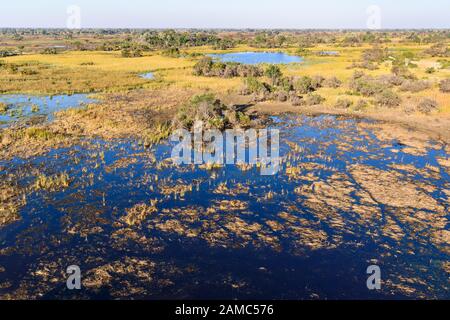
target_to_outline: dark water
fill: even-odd
[[[85,94],[75,94],[73,95],[38,96],[20,95],[0,95],[0,102],[5,104],[9,107],[4,113],[0,113],[0,124],[4,126],[5,125],[18,120],[35,116],[48,116],[48,119],[51,119],[54,112],[71,108],[79,107],[96,101],[90,98]]]
[[[290,55],[280,52],[239,52],[237,53],[215,54],[210,54],[211,57],[222,61],[223,62],[233,62],[253,65],[266,63],[269,64],[283,64],[298,63],[303,61],[302,57]]]
[[[261,176],[256,168],[246,170],[230,165],[212,171],[188,166],[176,167],[164,161],[170,156],[171,146],[165,143],[148,150],[131,141],[110,142],[96,141],[72,148],[54,151],[36,159],[0,162],[1,174],[17,173],[21,185],[32,185],[36,171],[50,175],[65,171],[74,179],[69,188],[57,191],[36,191],[27,197],[27,205],[20,210],[23,219],[0,230],[0,265],[5,268],[0,274],[0,295],[20,295],[33,298],[142,298],[146,299],[249,298],[276,299],[450,298],[448,291],[448,275],[441,266],[450,260],[442,246],[433,241],[428,232],[435,229],[448,229],[448,211],[442,189],[448,187],[449,175],[441,168],[439,175],[427,175],[429,165],[440,167],[436,159],[447,155],[442,149],[433,149],[420,156],[403,153],[401,145],[378,141],[369,129],[359,127],[359,121],[325,116],[316,118],[285,116],[275,120],[274,126],[281,129],[281,154],[284,158],[282,169],[276,176]],[[314,182],[335,181],[332,177],[337,174],[349,175],[344,180],[355,188],[349,194],[356,207],[363,202],[357,195],[359,188],[349,170],[355,164],[386,170],[393,164],[409,164],[421,170],[413,179],[435,188],[430,194],[446,211],[444,227],[430,222],[418,230],[415,225],[396,221],[405,235],[396,240],[393,234],[384,230],[389,216],[395,220],[397,209],[382,205],[373,205],[381,214],[381,219],[357,215],[338,204],[331,207],[311,205],[306,198],[316,194],[296,193],[296,189],[310,185]],[[157,199],[156,212],[147,213],[137,224],[127,225],[122,219],[131,207]],[[65,268],[74,264],[80,266],[86,286],[75,294],[65,288]],[[382,291],[369,291],[366,286],[366,268],[373,263],[382,269]],[[307,164],[303,178],[289,178],[286,169]],[[164,192],[164,186],[194,186],[184,194]],[[241,207],[226,202],[220,207],[219,201],[240,201]],[[93,286],[92,281],[101,276],[103,285]],[[439,213],[421,210],[432,216]],[[302,148],[295,151],[292,142]],[[277,222],[281,228],[270,228]],[[168,227],[168,220],[176,227]],[[227,192],[220,191],[225,184]],[[229,192],[241,188],[241,192]]]

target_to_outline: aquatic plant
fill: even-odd
[[[40,174],[36,179],[34,185],[35,190],[40,190],[55,191],[69,187],[71,181],[69,175],[65,172],[51,176],[47,176],[44,174]]]
[[[39,106],[37,104],[33,104],[31,107],[31,112],[35,113],[39,112]]]
[[[8,111],[9,107],[8,104],[1,102],[0,103],[0,114],[4,114]]]

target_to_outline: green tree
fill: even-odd
[[[271,65],[266,69],[265,74],[266,76],[271,79],[272,85],[275,85],[277,81],[278,80],[282,77],[282,73],[279,67],[275,65]]]

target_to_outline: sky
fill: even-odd
[[[75,25],[84,28],[256,28],[322,29],[361,29],[370,26],[384,29],[421,28],[450,28],[450,0],[289,0],[125,0],[1,0],[0,9],[0,27],[44,27],[61,28]],[[79,20],[76,11],[67,10],[74,4],[79,9]]]

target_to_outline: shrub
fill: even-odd
[[[387,48],[382,49],[382,48],[375,47],[370,49],[364,50],[364,51],[362,55],[362,60],[366,62],[379,63],[380,63],[387,59],[389,55],[388,52]]]
[[[127,48],[123,48],[121,52],[122,57],[127,58],[142,57],[142,51],[139,49],[134,49],[134,50]]]
[[[167,57],[178,58],[181,56],[180,50],[177,48],[170,48],[163,51],[162,50],[162,55]]]
[[[347,99],[338,99],[334,107],[340,109],[346,109],[350,108],[353,104],[353,102],[351,100]]]
[[[390,75],[383,75],[378,78],[379,81],[385,85],[389,87],[395,86],[399,86],[403,84],[405,80],[403,77],[392,74],[388,74]]]
[[[446,44],[444,43],[439,43],[432,45],[429,49],[425,50],[425,53],[430,55],[433,57],[446,57],[450,56],[450,51]]]
[[[281,90],[277,91],[273,94],[274,101],[275,100],[282,102],[286,102],[288,99],[288,94],[284,91],[279,91]]]
[[[406,80],[400,87],[400,90],[403,91],[407,91],[415,93],[418,92],[428,89],[431,87],[431,83],[427,81],[423,80],[419,81],[410,80]]]
[[[319,75],[317,75],[312,77],[312,83],[311,81],[312,86],[316,89],[321,88],[323,83],[325,80],[325,78]]]
[[[341,87],[342,83],[337,77],[333,77],[326,79],[323,83],[323,84],[325,87],[333,88],[337,88]]]
[[[360,99],[355,105],[352,109],[356,111],[361,111],[367,108],[368,106],[368,105],[367,101],[366,101],[362,99]]]
[[[257,79],[253,77],[249,77],[244,79],[244,87],[242,91],[242,93],[247,95],[257,93],[257,94],[262,93],[268,93],[270,90],[266,84],[261,82]]]
[[[435,68],[431,67],[428,68],[424,71],[429,74],[432,74],[436,72]]]
[[[269,65],[265,71],[265,75],[272,80],[272,84],[274,84],[282,77],[282,73],[279,67],[275,65]]]
[[[204,57],[194,65],[194,75],[198,76],[230,78],[235,77],[258,77],[262,76],[263,72],[259,67],[250,65],[245,65],[237,63],[231,63],[214,62],[211,57]]]
[[[191,129],[196,121],[204,121],[207,126],[222,130],[239,119],[239,118],[236,114],[236,110],[229,108],[223,104],[212,94],[204,94],[200,95],[197,95],[191,98],[189,102],[180,108],[173,121],[173,125],[177,127],[181,126],[187,129]]]
[[[306,104],[305,100],[301,97],[297,95],[292,95],[291,97],[290,95],[290,100],[293,106],[302,106]]]
[[[450,93],[450,79],[444,79],[446,80],[442,80],[439,85],[440,91],[444,93]]]
[[[18,51],[10,50],[0,50],[0,57],[7,57],[16,56],[22,54]]]
[[[301,77],[294,82],[294,86],[295,90],[301,94],[307,94],[315,91],[316,89],[313,85],[313,81],[310,77],[306,76],[302,76],[304,77]]]
[[[364,96],[368,97],[373,96],[382,92],[388,87],[387,85],[368,76],[364,76],[359,78],[353,79],[350,82],[350,88],[356,92]]]
[[[0,114],[4,114],[8,111],[9,107],[6,103],[0,102]]]
[[[306,100],[306,104],[310,106],[317,105],[318,105],[324,102],[325,100],[326,99],[317,94],[308,94]]]
[[[56,55],[58,52],[56,48],[47,48],[43,50],[42,53],[42,54],[49,55]]]
[[[391,108],[399,106],[401,102],[401,99],[397,94],[390,90],[385,90],[380,93],[376,95],[375,102],[375,104],[382,107],[386,107]]]
[[[450,60],[443,59],[439,59],[437,62],[440,64],[440,68],[445,69],[450,69]]]
[[[417,106],[417,110],[423,113],[427,114],[433,111],[438,109],[438,103],[434,100],[428,98],[424,98]]]

